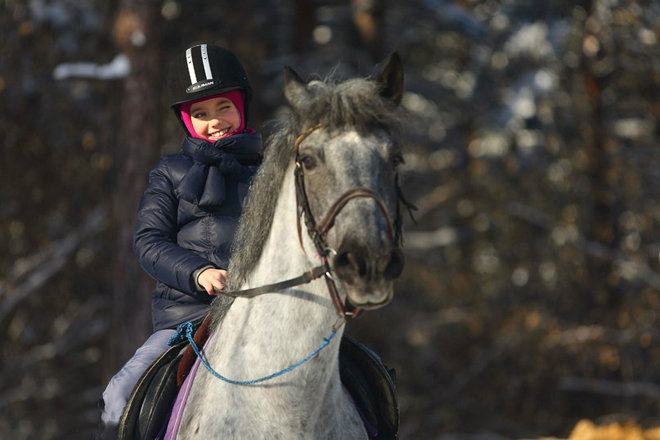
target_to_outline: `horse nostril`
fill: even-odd
[[[367,262],[362,256],[352,252],[348,254],[348,258],[356,272],[359,277],[365,277],[367,274]]]
[[[352,249],[341,252],[335,257],[334,268],[340,278],[350,283],[354,282],[357,278],[366,278],[368,271],[368,262],[363,256],[359,249]]]
[[[338,273],[342,278],[347,279],[355,276],[360,277],[365,277],[367,274],[367,261],[358,254],[360,253],[346,251],[337,255],[334,262],[335,268]]]
[[[399,277],[403,271],[404,263],[404,257],[402,252],[399,248],[394,248],[379,255],[381,256],[369,259],[369,254],[366,249],[358,247],[346,247],[344,251],[340,251],[335,258],[333,264],[333,268],[340,278],[349,283],[353,283],[360,279],[367,281],[376,279],[382,276],[386,281],[391,281]]]
[[[349,253],[348,252],[344,252],[339,254],[335,257],[334,263],[335,269],[340,275],[344,276],[349,274],[351,267],[351,263],[348,257]]]
[[[398,278],[401,274],[403,270],[404,264],[404,258],[403,254],[401,250],[395,247],[391,252],[389,261],[385,269],[384,276],[386,280],[392,280]]]

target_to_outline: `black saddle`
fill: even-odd
[[[362,413],[370,438],[381,440],[398,439],[399,411],[395,385],[395,373],[393,369],[387,369],[376,354],[365,346],[349,336],[344,336],[341,341],[339,357],[340,373],[342,383],[349,392]],[[189,342],[185,341],[170,348],[152,363],[138,382],[128,402],[119,426],[119,440],[152,440],[160,433],[169,417],[178,389],[176,376],[179,364]]]
[[[134,389],[127,403],[119,423],[118,440],[152,440],[156,438],[165,422],[169,417],[170,412],[176,398],[178,391],[176,380],[178,366],[188,346],[188,341],[183,341],[171,347],[155,360],[143,374]]]

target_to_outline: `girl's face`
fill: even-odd
[[[191,122],[196,133],[200,136],[211,141],[215,141],[235,132],[240,127],[241,121],[241,117],[238,110],[231,100],[223,97],[210,98],[210,99],[198,102],[192,104],[190,111]]]

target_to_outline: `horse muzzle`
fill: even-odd
[[[392,281],[401,275],[404,265],[404,257],[400,248],[389,245],[378,248],[372,248],[349,241],[341,245],[331,263],[334,274],[347,294],[349,302],[355,306],[366,309],[380,308],[390,302],[392,298]]]

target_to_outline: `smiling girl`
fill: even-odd
[[[151,362],[168,348],[168,341],[178,325],[187,321],[199,323],[206,314],[213,297],[224,288],[230,256],[230,247],[250,181],[261,161],[261,135],[247,127],[248,109],[252,91],[243,67],[234,54],[217,46],[203,44],[190,47],[171,63],[169,82],[171,107],[184,128],[186,135],[180,154],[164,155],[153,168],[139,207],[134,238],[134,248],[144,270],[158,282],[152,296],[153,334],[111,380],[103,394],[102,424],[105,429],[101,438],[116,438],[119,420],[132,389]]]
[[[234,102],[241,103],[243,100],[241,92],[233,91],[221,95],[192,103],[187,111],[190,115],[194,134],[193,136],[215,141],[227,136],[235,133],[243,128],[241,114]]]

